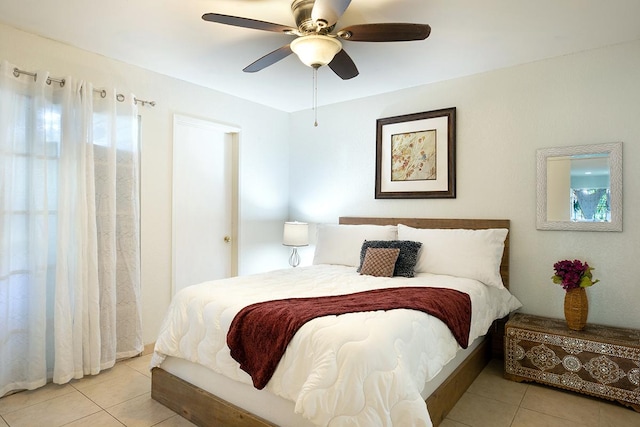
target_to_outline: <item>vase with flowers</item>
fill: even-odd
[[[585,327],[588,314],[588,301],[586,293],[586,288],[600,281],[593,278],[592,271],[594,268],[590,267],[587,262],[583,262],[579,260],[562,260],[554,264],[555,275],[552,278],[553,282],[562,286],[565,291],[564,309],[567,326],[573,330],[581,330]]]

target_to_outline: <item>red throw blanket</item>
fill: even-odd
[[[410,309],[422,311],[443,321],[449,328],[462,348],[466,348],[468,343],[471,315],[471,300],[467,294],[455,290],[442,288],[406,287],[400,288],[379,289],[344,295],[276,300],[253,304],[242,309],[232,321],[227,337],[227,343],[231,351],[231,356],[240,363],[241,368],[252,376],[254,386],[258,389],[264,388],[273,374],[290,341],[300,327],[310,320],[318,317],[356,312],[399,309]]]

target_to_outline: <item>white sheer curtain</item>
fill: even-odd
[[[55,83],[47,84],[47,73],[39,71],[35,78],[23,75],[16,78],[13,65],[3,61],[0,65],[0,358],[0,396],[12,390],[37,388],[50,379],[59,384],[111,367],[117,358],[137,354],[142,350],[139,293],[139,201],[137,112],[131,96],[124,102],[117,102],[115,90],[107,90],[104,98],[93,90],[91,84],[67,77],[63,87]]]
[[[585,220],[590,221],[595,221],[594,215],[596,214],[597,208],[601,200],[603,195],[606,193],[607,189],[574,189],[573,192],[576,197],[584,218]]]

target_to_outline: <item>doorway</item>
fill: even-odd
[[[187,286],[203,282],[238,275],[238,232],[237,228],[238,206],[237,182],[239,129],[201,119],[174,114],[172,194],[172,295]]]

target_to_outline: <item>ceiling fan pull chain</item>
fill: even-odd
[[[313,67],[313,98],[314,120],[314,126],[316,127],[318,126],[317,115],[317,78],[318,68],[320,67]]]

